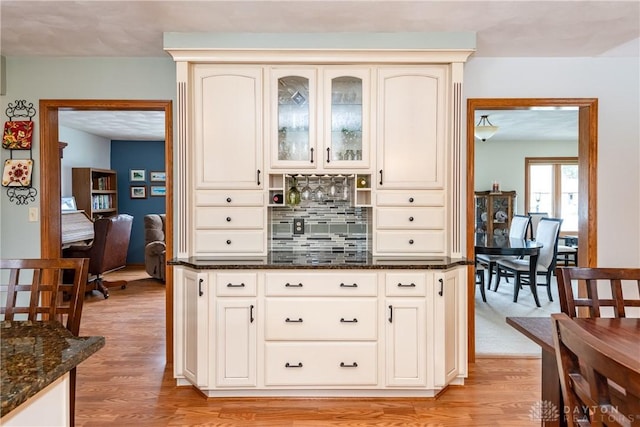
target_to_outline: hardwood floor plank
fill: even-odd
[[[480,358],[470,366],[470,375],[465,386],[451,386],[436,398],[417,399],[307,398],[234,398],[206,399],[192,387],[176,387],[172,375],[172,367],[165,365],[164,320],[164,284],[148,278],[141,267],[110,273],[114,281],[124,275],[130,282],[126,289],[110,288],[111,297],[106,300],[94,293],[85,299],[80,335],[101,335],[106,337],[106,347],[77,367],[76,425],[85,427],[120,426],[173,426],[266,427],[365,426],[369,427],[488,426],[522,427],[539,426],[540,422],[529,418],[530,408],[540,400],[540,358]]]

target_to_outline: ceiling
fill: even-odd
[[[640,0],[612,1],[477,1],[325,0],[302,0],[280,1],[273,0],[119,1],[48,1],[2,0],[0,4],[0,48],[3,56],[88,57],[168,57],[163,48],[163,32],[230,32],[277,33],[300,32],[311,33],[334,32],[416,32],[473,31],[477,38],[476,57],[559,57],[640,56]],[[135,140],[164,140],[164,116],[157,112],[126,112],[66,111],[60,115],[60,124],[112,139]],[[544,129],[546,134],[563,135],[575,131],[577,119],[567,122],[559,115],[545,121],[545,126],[527,126],[542,120],[538,112],[516,112],[490,112],[490,120],[501,129],[492,139],[511,138],[509,128],[518,129],[517,139],[534,138],[534,131]],[[517,118],[518,126],[508,125]]]

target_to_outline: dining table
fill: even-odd
[[[541,347],[542,351],[541,357],[542,361],[541,372],[542,382],[541,401],[556,408],[558,412],[546,412],[553,414],[540,418],[542,426],[567,426],[558,370],[556,355],[553,337],[553,325],[550,317],[507,317],[506,322]],[[594,335],[621,353],[635,359],[640,358],[640,319],[636,318],[574,318],[573,320],[588,332]]]
[[[475,233],[475,240],[474,251],[475,255],[482,254],[496,256],[505,256],[528,257],[529,263],[529,286],[537,307],[541,307],[537,293],[536,268],[537,262],[540,250],[543,246],[543,244],[534,240],[515,238],[511,238],[507,235],[503,234],[494,234],[480,233]],[[489,276],[489,289],[493,273],[490,267]]]

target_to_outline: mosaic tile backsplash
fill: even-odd
[[[370,219],[371,215],[370,208],[352,207],[348,201],[326,201],[324,202],[312,202],[294,207],[271,207],[269,214],[269,247],[271,251],[299,251],[366,252],[371,250]],[[294,218],[304,219],[304,234],[293,234],[293,226]]]

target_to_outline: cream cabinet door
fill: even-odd
[[[255,189],[262,188],[263,182],[263,68],[258,66],[247,67],[206,64],[198,64],[193,67],[193,128],[194,148],[192,157],[195,173],[195,189]]]
[[[217,371],[216,385],[221,387],[256,386],[257,382],[256,368],[257,364],[257,345],[256,298],[219,298],[216,305],[217,315],[216,329],[217,343],[216,361]]]
[[[376,181],[378,189],[444,189],[446,173],[446,141],[448,134],[448,107],[447,103],[448,83],[448,66],[444,65],[409,67],[382,67],[378,69],[377,85],[378,89],[377,132],[377,177]]]
[[[461,366],[460,357],[466,345],[466,337],[463,332],[467,326],[462,324],[461,311],[466,311],[466,306],[463,302],[465,289],[461,272],[465,269],[456,269],[435,274],[434,289],[434,311],[435,325],[439,326],[434,328],[434,349],[435,353],[434,362],[434,386],[443,388],[459,375]]]
[[[427,382],[426,366],[428,362],[427,358],[426,303],[424,298],[386,298],[386,384],[387,386],[426,386]]]
[[[179,295],[177,303],[175,316],[179,324],[176,329],[182,342],[176,342],[176,351],[180,352],[177,363],[182,362],[182,374],[190,382],[199,387],[208,387],[209,357],[208,348],[209,344],[208,319],[208,302],[210,290],[208,285],[208,277],[206,273],[198,273],[180,268],[177,272],[177,290]]]
[[[337,169],[368,168],[370,164],[370,148],[371,134],[370,130],[371,86],[371,68],[326,67],[323,71],[322,95],[323,99],[323,137],[322,164],[325,169]]]
[[[317,88],[317,69],[313,67],[305,68],[273,67],[270,71],[270,143],[270,168],[316,169],[322,160],[317,145],[317,107],[318,103]]]

